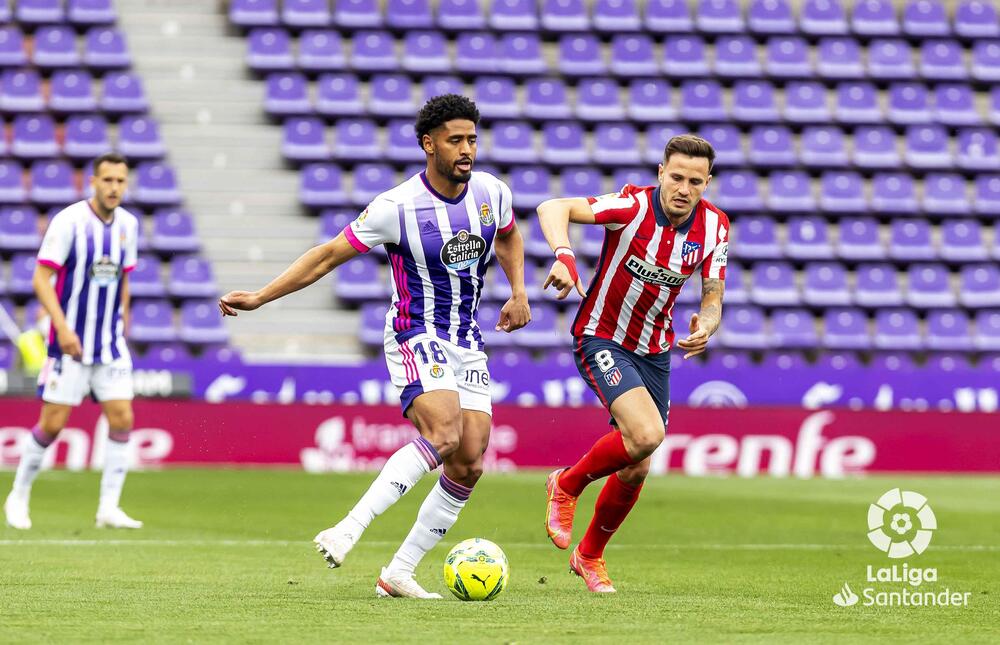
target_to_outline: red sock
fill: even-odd
[[[597,558],[602,557],[605,547],[615,532],[620,526],[638,499],[643,484],[634,487],[622,482],[617,475],[610,475],[598,497],[593,518],[584,536],[579,545],[580,554],[588,558]]]
[[[587,485],[593,481],[609,475],[635,463],[627,452],[620,432],[614,429],[596,441],[588,453],[583,456],[576,464],[563,472],[558,481],[560,488],[569,495],[579,496]]]

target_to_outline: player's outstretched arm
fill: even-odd
[[[57,274],[55,269],[44,264],[37,264],[33,274],[32,283],[37,298],[51,319],[61,351],[77,360],[82,357],[82,346],[79,336],[68,325],[58,297],[52,284],[52,278]]]
[[[223,296],[218,303],[222,315],[237,316],[237,310],[252,311],[267,303],[299,290],[314,283],[340,265],[359,254],[357,250],[346,240],[345,233],[341,233],[331,241],[313,247],[301,256],[280,275],[260,290],[252,292],[244,291],[233,291]]]
[[[494,243],[497,258],[510,283],[512,294],[501,310],[496,329],[510,333],[527,325],[531,319],[530,306],[528,302],[524,280],[524,265],[523,238],[515,225],[505,234],[498,234]]]
[[[722,302],[724,293],[724,281],[716,278],[703,278],[702,296],[700,312],[693,315],[690,324],[690,335],[685,339],[678,341],[678,346],[687,351],[684,358],[688,359],[705,351],[709,339],[719,328],[721,321]]]
[[[570,222],[588,224],[596,224],[596,219],[587,198],[561,198],[543,202],[537,209],[541,229],[547,241],[557,257],[543,285],[544,290],[551,284],[558,290],[557,299],[564,300],[575,287],[580,296],[586,295],[576,267],[575,256],[570,245],[568,230]]]

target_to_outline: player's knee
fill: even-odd
[[[631,438],[632,449],[629,451],[632,457],[638,460],[644,459],[653,453],[662,442],[665,434],[664,429],[660,427],[651,427],[647,428],[643,428],[633,434]]]
[[[471,463],[456,465],[453,469],[453,480],[462,485],[471,488],[475,486],[483,473],[483,465],[481,459]]]
[[[453,423],[445,422],[432,425],[428,428],[428,434],[427,438],[435,448],[442,459],[446,459],[458,450],[461,440],[461,431],[460,420]]]
[[[110,413],[107,415],[109,426],[112,431],[127,431],[132,428],[134,421],[134,417],[131,410],[122,410]]]
[[[617,473],[618,478],[625,484],[632,487],[636,487],[642,484],[648,475],[650,466],[648,458],[633,465],[623,469]]]

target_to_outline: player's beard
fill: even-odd
[[[469,182],[472,177],[472,168],[475,166],[470,166],[470,170],[467,172],[460,171],[454,163],[445,165],[440,163],[437,168],[439,174],[456,183],[464,184]],[[472,160],[472,164],[474,165],[474,160]]]

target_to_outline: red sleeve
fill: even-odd
[[[633,185],[626,184],[619,192],[593,197],[589,197],[588,201],[594,214],[596,223],[601,224],[627,224],[635,217],[639,210],[640,203],[633,191]]]

